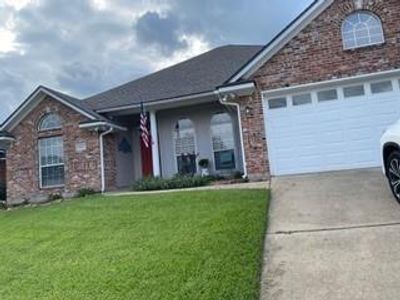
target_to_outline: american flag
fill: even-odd
[[[146,113],[144,110],[144,106],[142,102],[141,104],[140,125],[141,134],[141,138],[146,148],[149,148],[150,146],[150,135],[148,127],[148,118]]]

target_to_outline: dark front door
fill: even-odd
[[[1,158],[0,156],[0,201],[2,201],[6,200],[6,162],[5,158]]]

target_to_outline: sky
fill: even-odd
[[[62,91],[78,98],[83,98],[100,92],[197,55],[218,46],[229,44],[265,44],[313,1],[310,0],[106,0],[0,0],[0,123],[40,84]]]

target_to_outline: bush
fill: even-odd
[[[0,201],[5,201],[6,199],[6,185],[4,183],[0,183]]]
[[[57,201],[55,200],[60,200],[64,199],[61,193],[52,193],[48,195],[48,202]]]
[[[88,188],[83,188],[79,189],[79,190],[77,194],[77,198],[83,198],[88,196],[93,195],[97,193],[94,189]]]
[[[207,177],[196,176],[190,177],[192,176],[186,176],[178,175],[171,178],[165,179],[157,177],[153,178],[145,178],[134,183],[133,190],[138,191],[166,190],[171,189],[180,189],[205,186],[211,182],[211,178]]]
[[[245,179],[243,178],[244,174],[242,172],[238,171],[236,171],[233,175],[233,179],[238,179],[236,180]]]
[[[198,165],[202,168],[208,168],[209,164],[209,160],[207,159],[201,159],[200,161],[199,159]]]

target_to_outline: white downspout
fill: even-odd
[[[218,98],[220,103],[223,105],[236,107],[237,112],[239,129],[240,133],[240,137],[242,156],[242,160],[244,172],[243,178],[247,178],[248,176],[247,166],[245,150],[243,135],[243,130],[241,116],[240,108],[240,104],[238,103],[232,102],[228,102],[227,100],[228,96],[224,96],[224,97],[218,92],[217,91]]]
[[[105,176],[105,172],[104,153],[104,136],[105,136],[113,132],[113,130],[115,129],[111,128],[110,129],[104,132],[99,135],[100,158],[101,172],[101,193],[104,193],[106,189]]]

